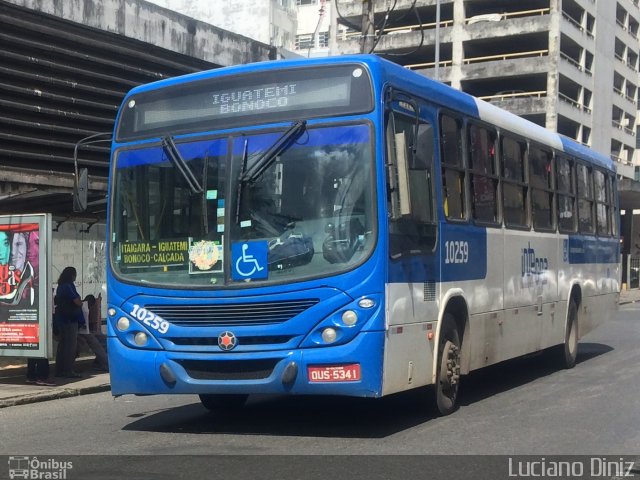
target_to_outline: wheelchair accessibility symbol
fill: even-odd
[[[267,262],[268,260],[268,242],[263,241],[251,242],[237,243],[232,245],[232,280],[258,279],[267,278],[268,274]]]

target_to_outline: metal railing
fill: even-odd
[[[435,29],[437,22],[432,22],[430,23],[416,24],[399,27],[391,27],[383,29],[383,34],[398,33],[410,33],[418,31],[422,29],[426,30],[431,29]],[[342,35],[343,39],[362,36],[360,31],[346,30]],[[453,20],[444,20],[439,22],[441,28],[451,27],[453,24]],[[379,34],[380,30],[376,30],[375,35]]]
[[[499,100],[504,100],[524,98],[535,98],[539,99],[547,96],[547,90],[543,90],[541,91],[517,92],[498,94],[476,97],[484,101]]]
[[[571,105],[572,107],[582,111],[586,113],[591,114],[592,112],[591,108],[590,108],[575,100],[561,93],[558,93],[558,98],[562,101]]]
[[[428,68],[435,67],[436,63],[435,60],[434,62],[430,62],[415,64],[405,65],[405,68],[412,69],[424,68]],[[442,60],[439,62],[439,66],[443,67],[450,66],[453,64],[452,60]]]
[[[562,14],[563,18],[564,18],[575,27],[580,31],[590,37],[593,38],[593,33],[589,30],[588,30],[584,27],[576,20],[572,17],[563,11]]]
[[[613,90],[615,93],[624,98],[635,105],[636,104],[636,100],[632,97],[630,96],[620,89],[614,87]]]
[[[500,13],[502,19],[508,19],[524,17],[533,16],[542,16],[550,13],[550,8],[542,8],[540,9],[536,9],[519,11],[515,12],[506,12]],[[465,23],[470,23],[468,22],[474,18],[473,16],[465,19]]]
[[[583,66],[577,61],[563,52],[560,52],[560,57],[574,66],[574,67],[590,76],[592,76],[592,71],[589,69]]]
[[[467,58],[463,60],[463,64],[469,64],[482,62],[487,61],[503,60],[507,60],[519,58],[536,57],[542,57],[548,55],[549,50],[534,50],[532,51],[522,52],[501,54],[495,55],[476,57]]]
[[[612,125],[618,129],[623,131],[632,136],[635,136],[635,132],[631,129],[624,125],[622,123],[615,120],[612,120]]]

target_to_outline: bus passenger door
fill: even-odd
[[[388,100],[385,129],[387,165],[388,235],[389,268],[386,289],[387,325],[383,380],[383,393],[387,394],[426,384],[431,381],[431,363],[432,353],[427,331],[429,322],[437,319],[437,310],[435,285],[436,275],[434,252],[437,237],[435,199],[433,179],[434,145],[434,130],[426,105],[404,94],[396,95]]]

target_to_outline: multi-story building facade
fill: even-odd
[[[297,32],[295,42],[295,52],[302,56],[307,57],[328,56],[335,47],[335,42],[336,36],[332,34],[334,29],[338,27],[335,20],[335,10],[333,2],[328,0],[296,0],[298,18],[297,27]],[[345,26],[342,30],[346,30]]]
[[[189,0],[146,0],[158,5],[229,31],[242,35],[285,51],[293,51],[297,24],[296,0],[219,0],[211,1]]]
[[[640,9],[636,0],[440,0],[439,57],[438,78],[442,81],[576,140],[619,161],[619,174],[633,179],[632,159],[636,145],[636,125],[639,76],[638,65]],[[431,77],[435,77],[436,20],[437,0],[376,0],[374,4],[376,25],[385,27],[375,49],[376,53]],[[363,3],[339,0],[339,23],[361,25]],[[358,31],[353,31],[338,36],[337,53],[355,53],[361,51]]]

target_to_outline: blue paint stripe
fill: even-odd
[[[603,238],[584,236],[570,236],[569,239],[563,241],[563,259],[571,264],[617,264],[620,260],[620,242],[615,238]]]
[[[615,171],[615,166],[613,161],[608,157],[592,150],[583,145],[562,136],[560,136],[563,146],[565,152],[569,154],[589,161],[602,168]]]
[[[121,169],[147,165],[170,163],[162,147],[156,145],[152,147],[128,150],[123,150],[118,154],[117,159],[116,168]],[[176,145],[179,151],[186,162],[206,156],[214,157],[227,155],[227,139],[221,139],[178,144]]]

